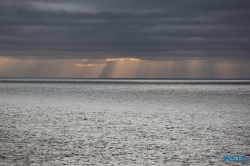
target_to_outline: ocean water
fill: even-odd
[[[250,165],[250,81],[245,80],[100,80],[80,80],[20,79],[0,79],[0,165],[150,165],[226,165],[223,159],[224,155],[246,155],[246,161],[232,164],[239,165]]]

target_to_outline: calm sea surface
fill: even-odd
[[[120,165],[225,165],[223,155],[246,155],[246,161],[242,163],[236,163],[236,165],[250,165],[250,80],[143,80],[121,79],[117,80],[107,79],[73,79],[69,80],[63,79],[0,79],[0,165]]]

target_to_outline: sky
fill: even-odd
[[[67,78],[235,78],[250,79],[250,0],[244,0],[168,0],[69,0],[0,0],[0,77],[34,77]]]

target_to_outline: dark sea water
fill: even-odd
[[[150,165],[227,165],[223,160],[224,155],[246,155],[246,161],[237,163],[229,163],[229,165],[250,165],[250,80],[165,80],[101,79],[23,79],[0,79],[0,165]]]

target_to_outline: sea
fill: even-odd
[[[213,80],[177,79],[173,80],[167,79],[47,79],[25,78],[0,78],[0,165],[103,165],[167,165],[171,166],[178,165],[250,165],[250,80]],[[231,160],[225,161],[224,156],[244,156],[246,160]]]

